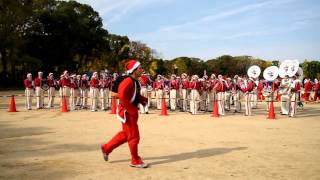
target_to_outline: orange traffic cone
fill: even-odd
[[[269,112],[268,119],[275,119],[275,115],[274,108],[273,100],[271,100],[270,104],[271,102]]]
[[[15,101],[14,96],[13,94],[11,97],[10,103],[9,112],[17,112],[16,109]]]
[[[110,114],[116,114],[116,97],[113,96],[112,99],[111,106],[111,110]]]
[[[64,97],[63,95],[62,101],[62,105],[61,112],[68,112],[67,104],[66,99],[65,95]]]
[[[219,117],[218,107],[218,103],[217,100],[214,100],[214,105],[213,110],[214,108],[212,115],[210,116],[215,117]]]
[[[165,98],[163,95],[162,100],[162,104],[161,102],[162,106],[162,107],[160,115],[168,116],[166,115],[168,115],[166,105]]]

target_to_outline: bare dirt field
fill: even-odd
[[[144,169],[137,169],[129,167],[130,159],[128,145],[124,144],[112,152],[109,163],[104,161],[100,150],[100,144],[105,143],[121,129],[121,124],[115,116],[103,111],[93,112],[83,110],[64,113],[58,108],[26,111],[24,107],[24,97],[16,97],[17,110],[20,112],[8,113],[9,98],[1,97],[0,105],[0,179],[113,179],[185,179],[250,179],[254,180],[269,179],[320,179],[320,104],[308,104],[304,106],[304,110],[300,110],[294,119],[279,115],[279,104],[275,102],[276,120],[268,120],[264,103],[260,103],[258,109],[253,110],[253,116],[245,116],[241,114],[227,113],[225,117],[215,118],[211,117],[209,113],[202,113],[198,115],[192,115],[188,113],[168,111],[169,116],[159,116],[160,112],[152,109],[150,114],[140,116],[139,122],[141,139],[139,147],[139,152],[145,162],[150,163],[150,168]],[[23,92],[15,92],[0,92],[1,96]]]

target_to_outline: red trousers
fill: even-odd
[[[305,93],[304,96],[305,101],[308,102],[309,102],[310,97],[310,93]]]
[[[126,142],[128,142],[129,147],[131,154],[132,161],[130,162],[133,164],[140,164],[143,162],[138,154],[138,145],[140,138],[138,126],[137,122],[138,120],[138,112],[134,115],[130,115],[126,112],[126,123],[122,123],[122,131],[118,132],[108,143],[102,146],[104,150],[107,154],[109,154],[116,148]]]

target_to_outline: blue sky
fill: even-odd
[[[197,57],[205,60],[217,57],[226,54],[235,56],[240,55],[249,55],[268,60],[298,59],[301,63],[304,59],[320,60],[320,0],[230,0],[226,1],[220,0],[200,0],[196,1],[192,0],[76,0],[79,2],[91,5],[99,13],[103,20],[104,27],[111,33],[122,35],[127,35],[131,40],[140,41],[146,44],[157,51],[162,59],[171,59],[181,56]]]

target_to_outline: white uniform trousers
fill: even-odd
[[[26,109],[31,110],[32,108],[32,103],[33,89],[31,88],[26,88],[25,90],[26,104],[25,102],[26,108]]]
[[[231,108],[231,92],[226,91],[225,93],[224,91],[224,97],[225,95],[224,101],[225,99],[225,109],[229,111]]]
[[[250,93],[252,94],[250,100],[251,108],[252,108],[256,109],[258,105],[258,100],[257,89],[255,89]]]
[[[181,92],[181,99],[180,99],[182,106],[182,111],[186,112],[187,111],[188,99],[188,90],[186,89],[182,89]]]
[[[148,110],[150,102],[149,103],[150,99],[148,96],[148,92],[146,87],[141,87],[140,94],[145,97],[148,98],[148,101],[144,107],[142,104],[139,104],[140,113],[144,114],[149,112],[148,111]]]
[[[156,91],[156,97],[157,109],[160,110],[161,109],[162,101],[163,94],[163,90],[159,89]]]
[[[211,90],[208,97],[209,98],[208,103],[208,111],[213,111],[214,107],[214,103],[215,97],[216,95],[214,90]]]
[[[98,97],[99,93],[99,89],[94,87],[91,87],[90,89],[91,105],[91,110],[93,111],[97,111]]]
[[[281,113],[287,115],[289,115],[290,102],[290,98],[288,94],[282,94],[281,99]]]
[[[199,91],[195,89],[192,89],[190,95],[190,112],[193,114],[197,114],[197,110],[198,112],[200,98]]]
[[[225,115],[225,113],[224,106],[225,108],[224,101],[224,92],[219,92],[217,93],[218,109],[219,115]]]
[[[55,93],[55,87],[49,87],[48,92],[48,104],[47,108],[49,108],[54,107],[54,103]]]
[[[107,110],[109,106],[109,89],[107,88],[101,88],[100,91],[100,96],[101,106],[101,110]]]
[[[298,102],[299,93],[297,92],[293,92],[295,93],[291,93],[291,99],[290,108],[290,112],[289,116],[292,117],[294,117],[295,116],[297,112]]]
[[[177,90],[175,89],[171,89],[170,92],[169,97],[170,95],[170,109],[172,110],[176,110],[177,98]]]
[[[251,107],[252,109],[251,104],[252,95],[249,91],[249,93],[245,93],[244,95],[245,103],[245,115],[250,116],[251,116]]]
[[[69,101],[70,109],[71,111],[75,110],[75,109],[76,103],[75,105],[76,99],[76,89],[72,88],[70,88],[70,94]]]
[[[234,104],[235,110],[236,112],[240,112],[241,110],[241,106],[240,95],[240,91],[237,90],[236,93],[233,94]]]
[[[43,89],[41,87],[37,87],[35,88],[36,102],[36,108],[38,109],[43,108],[44,104],[44,96]]]
[[[81,108],[87,108],[88,100],[88,90],[86,89],[80,89],[81,103]]]

